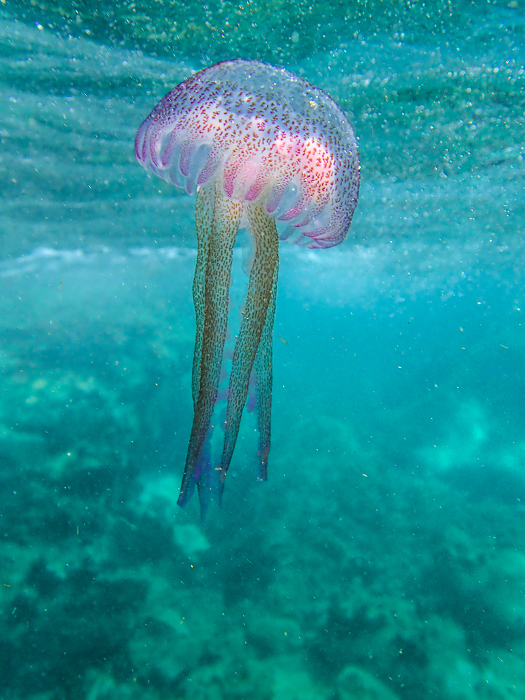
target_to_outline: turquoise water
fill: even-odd
[[[0,308],[2,388],[0,407],[0,696],[9,700],[101,699],[456,700],[523,698],[525,692],[525,451],[523,277],[525,60],[523,3],[363,3],[351,8],[335,3],[185,5],[66,2],[62,7],[5,0],[0,6]],[[176,504],[192,417],[191,382],[194,324],[191,288],[195,257],[194,201],[146,174],[133,158],[133,138],[142,120],[170,88],[205,64],[237,55],[282,63],[333,95],[347,113],[358,136],[363,167],[361,197],[347,242],[335,249],[316,252],[282,244],[274,344],[273,440],[267,483],[257,483],[251,470],[255,445],[253,417],[245,416],[220,511],[214,507],[202,524],[196,497],[182,510]],[[235,261],[233,295],[240,294],[243,279],[240,248]]]

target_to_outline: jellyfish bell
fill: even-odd
[[[203,514],[213,492],[220,504],[226,473],[230,464],[250,383],[255,386],[258,437],[258,477],[265,481],[269,454],[272,371],[272,334],[277,282],[279,237],[314,249],[339,245],[347,234],[358,199],[360,168],[355,133],[343,112],[328,95],[286,70],[255,61],[235,60],[216,64],[193,75],[166,95],[139,128],[135,143],[136,158],[147,169],[191,195],[197,191],[196,222],[198,251],[193,290],[197,324],[192,384],[194,417],[178,504],[185,505],[197,484]],[[212,415],[217,399],[228,321],[229,287],[234,241],[240,226],[247,226],[254,248],[245,307],[232,359],[224,429],[224,443],[219,465],[212,466],[209,447]]]
[[[136,155],[142,165],[182,189],[193,191],[211,180],[221,181],[223,191],[230,197],[263,202],[269,215],[274,212],[289,184],[295,183],[295,198],[289,198],[288,207],[277,219],[301,227],[301,213],[310,205],[315,216],[332,203],[332,217],[323,229],[329,228],[333,246],[348,229],[357,199],[359,183],[359,166],[356,140],[345,115],[330,97],[288,71],[253,61],[236,60],[219,63],[195,74],[179,85],[160,102],[139,129],[136,140]],[[322,233],[313,227],[309,234],[314,248],[316,236]]]

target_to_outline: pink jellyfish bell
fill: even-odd
[[[197,484],[203,514],[214,491],[220,504],[226,473],[231,461],[252,374],[254,375],[259,439],[257,458],[258,479],[266,480],[269,449],[272,382],[272,335],[278,271],[278,236],[313,248],[327,248],[341,243],[347,234],[358,199],[360,171],[357,143],[351,125],[337,104],[326,94],[285,69],[255,61],[235,60],[222,62],[194,74],[165,96],[138,130],[135,145],[136,158],[147,169],[190,194],[197,190],[196,221],[198,251],[193,290],[197,324],[192,382],[194,417],[178,504],[185,505]],[[251,267],[246,302],[233,355],[224,428],[224,441],[220,463],[212,467],[209,444],[212,428],[212,417],[217,399],[228,323],[229,289],[234,242],[241,222],[252,236],[255,253]]]

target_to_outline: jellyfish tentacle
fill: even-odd
[[[265,368],[268,361],[267,349],[271,339],[278,266],[278,236],[275,220],[265,212],[261,204],[245,203],[245,211],[255,244],[255,255],[251,269],[244,314],[234,352],[228,392],[228,400],[225,424],[225,437],[219,472],[219,500],[221,497],[225,478],[233,453],[238,434],[242,412],[246,401],[250,377],[261,340],[263,340],[266,355],[261,368]],[[264,434],[269,440],[269,408],[268,399],[271,395],[271,387],[264,390]],[[266,367],[266,379],[268,379],[268,372]],[[271,354],[269,360],[271,365]]]
[[[272,370],[273,358],[272,344],[273,338],[273,326],[275,314],[278,273],[278,260],[274,270],[272,290],[265,323],[256,356],[254,368],[256,381],[255,386],[257,422],[259,436],[258,440],[257,461],[257,480],[266,481],[267,477],[267,467],[271,441],[271,411],[273,374]]]
[[[242,201],[226,197],[220,186],[216,185],[213,212],[203,284],[201,269],[194,289],[200,294],[204,291],[204,316],[202,320],[202,302],[200,298],[195,301],[198,317],[197,326],[196,351],[201,355],[194,364],[193,388],[197,396],[194,417],[178,504],[185,505],[197,484],[202,507],[210,500],[208,492],[211,483],[210,464],[204,450],[211,428],[211,420],[217,397],[228,320],[229,290],[234,243],[241,219]]]
[[[199,395],[203,338],[205,319],[205,294],[206,274],[212,228],[215,196],[215,186],[203,186],[198,190],[196,208],[196,226],[198,246],[195,273],[193,283],[193,296],[196,318],[196,335],[193,362],[192,385],[192,394],[195,409]]]

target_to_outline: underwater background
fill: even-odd
[[[523,318],[525,101],[525,5],[524,0],[477,2],[467,0],[331,2],[253,0],[237,3],[0,0],[0,307],[2,384],[0,406],[0,695],[1,699],[289,700],[503,700],[525,697],[525,342]],[[195,263],[194,200],[144,172],[133,156],[135,130],[163,95],[197,69],[233,56],[284,65],[330,94],[347,114],[358,136],[362,165],[361,197],[348,238],[340,247],[317,252],[283,243],[274,334],[273,441],[267,483],[257,483],[252,468],[255,446],[253,417],[245,414],[220,510],[214,506],[202,524],[196,498],[183,510],[176,503],[192,419],[191,372],[195,325],[191,289]],[[242,283],[240,247],[236,254],[235,285]]]

